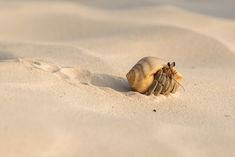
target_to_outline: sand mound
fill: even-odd
[[[0,46],[1,50],[0,54],[2,57],[2,59],[21,58],[37,58],[50,62],[55,62],[60,65],[65,65],[68,67],[72,66],[73,67],[77,66],[83,69],[86,69],[91,71],[100,72],[110,72],[112,68],[104,63],[100,58],[96,56],[91,52],[87,50],[77,47],[66,45],[45,44],[13,43],[5,42],[1,42]],[[63,55],[64,52],[69,55]],[[7,53],[8,55],[5,54]],[[62,55],[63,57],[60,56]]]
[[[54,3],[34,3],[27,4],[23,7],[15,7],[15,9],[5,10],[6,14],[0,16],[0,20],[2,24],[0,27],[1,38],[4,40],[11,39],[24,41],[53,42],[51,43],[60,42],[69,43],[69,46],[53,45],[50,47],[49,45],[21,44],[21,48],[19,48],[20,44],[15,44],[15,48],[24,50],[16,53],[16,57],[34,57],[40,56],[40,53],[48,53],[42,56],[54,58],[52,61],[62,60],[58,55],[64,51],[70,54],[63,57],[70,57],[74,60],[73,64],[65,61],[71,58],[67,58],[57,64],[72,66],[77,66],[91,70],[95,69],[100,73],[99,62],[105,62],[109,65],[102,64],[107,69],[114,69],[120,74],[128,71],[125,67],[133,64],[140,58],[144,56],[156,56],[173,62],[173,60],[182,65],[198,66],[205,67],[205,66],[216,67],[221,64],[226,65],[234,63],[233,47],[227,47],[232,45],[231,36],[224,31],[231,28],[235,25],[228,21],[212,19],[206,16],[200,15],[171,6],[151,7],[128,10],[118,11],[103,10],[85,6],[78,3],[57,3],[55,6]],[[220,26],[220,30],[214,29],[210,29],[211,23],[215,23]],[[28,49],[34,49],[35,47],[38,51],[32,54]],[[81,48],[92,51],[87,51],[82,55]],[[38,8],[44,9],[44,12],[37,12]],[[77,65],[83,60],[87,60],[86,64],[84,63]],[[148,16],[150,14],[157,15],[152,18]],[[119,59],[112,61],[118,54]],[[103,52],[110,56],[102,56]],[[4,41],[1,47],[6,47]],[[11,45],[9,51],[14,51]],[[118,63],[122,60],[121,68]],[[198,23],[206,23],[203,25],[198,25]],[[17,21],[12,17],[17,16]],[[7,50],[7,48],[2,48],[2,51]],[[126,59],[131,57],[133,60]],[[130,18],[132,17],[140,17],[138,18]],[[101,53],[100,57],[97,53]]]
[[[117,67],[121,72],[125,72],[128,70],[124,67],[131,67],[136,61],[145,56],[156,56],[164,59],[167,61],[176,61],[180,67],[186,66],[193,67],[208,67],[229,66],[234,63],[235,59],[234,53],[225,45],[221,42],[211,37],[186,29],[173,26],[165,25],[157,25],[159,26],[134,28],[127,31],[120,31],[114,34],[111,34],[107,37],[99,37],[78,42],[78,44],[82,45],[87,48],[93,51],[96,51],[101,54],[106,53],[105,60],[114,67]],[[116,57],[120,59],[112,61]],[[112,58],[110,63],[109,58]],[[116,43],[114,45],[110,43]],[[122,64],[119,64],[121,60]]]

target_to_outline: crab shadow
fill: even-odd
[[[127,80],[124,79],[124,78],[112,75],[104,74],[96,74],[91,77],[91,81],[90,83],[95,86],[100,87],[110,88],[118,92],[129,92],[131,90],[128,84]]]
[[[17,57],[14,56],[9,52],[0,51],[0,62],[3,61],[11,59],[15,59]]]

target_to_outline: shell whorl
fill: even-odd
[[[135,90],[141,93],[142,93],[146,92],[151,85],[153,81],[155,73],[164,66],[164,61],[163,61],[160,59],[153,57],[144,57],[134,65],[130,71],[128,72],[126,76],[131,87]]]

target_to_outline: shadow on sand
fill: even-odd
[[[105,87],[110,88],[116,91],[121,92],[129,92],[131,89],[128,84],[127,80],[123,79],[125,78],[114,76],[115,75],[101,74],[96,74],[92,76],[91,80],[91,84],[98,87]]]
[[[0,62],[3,61],[13,59],[17,58],[10,53],[11,52],[6,52],[0,51]]]

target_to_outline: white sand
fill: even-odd
[[[233,16],[235,12],[231,9],[234,3],[217,1],[197,2],[192,0],[182,1],[147,1],[139,0],[132,3],[126,0],[118,1],[51,1],[22,1],[12,0],[8,2],[0,1],[0,137],[0,157],[118,157],[122,156],[131,157],[235,157],[235,151],[235,30],[235,20]],[[174,95],[157,97],[153,96],[146,96],[131,91],[124,76],[132,66],[143,56],[155,56],[171,61],[176,61],[177,68],[184,76],[183,84],[186,91],[181,90]]]

